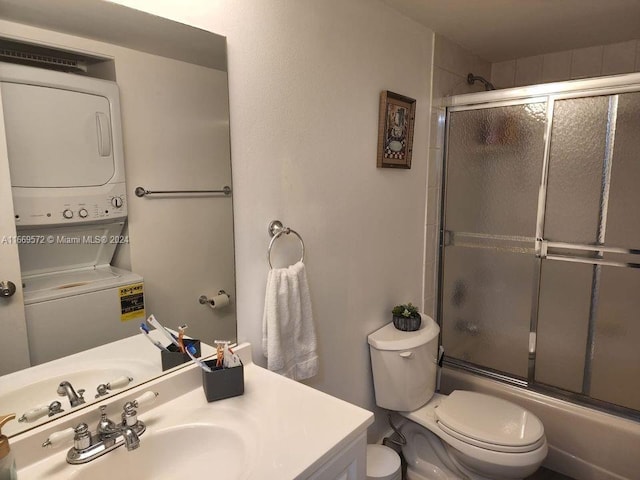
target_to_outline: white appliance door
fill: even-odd
[[[13,210],[13,205],[9,177],[9,169],[2,116],[0,114],[0,281],[11,282],[15,285],[16,291],[12,296],[0,298],[0,349],[3,359],[0,363],[0,376],[29,366],[29,355],[20,268],[18,256],[18,246],[15,240],[16,231]],[[2,102],[0,97],[0,111],[2,111]]]
[[[1,87],[12,187],[71,187],[104,185],[112,178],[115,172],[112,143],[110,104],[106,97],[42,86],[3,82]]]

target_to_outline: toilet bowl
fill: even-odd
[[[448,396],[436,394],[427,404],[412,412],[399,413],[410,420],[401,430],[408,438],[408,447],[404,453],[409,464],[416,465],[425,462],[424,453],[415,448],[416,444],[432,444],[439,440],[444,447],[435,458],[441,462],[440,468],[449,470],[451,474],[464,475],[472,480],[502,480],[521,479],[535,472],[547,455],[548,447],[541,422],[529,412],[510,402],[476,392],[454,391]]]
[[[396,330],[392,323],[369,335],[369,341],[377,406],[398,412],[409,420],[401,429],[408,440],[403,452],[411,470],[417,478],[444,480],[468,479],[473,480],[520,480],[536,471],[546,456],[548,449],[543,426],[539,419],[525,409],[511,402],[477,392],[455,391],[448,396],[435,394],[435,380],[437,369],[437,346],[439,327],[430,317],[423,316],[421,329],[412,333]]]

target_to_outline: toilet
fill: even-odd
[[[401,429],[408,442],[403,451],[413,478],[423,480],[521,480],[537,470],[547,455],[548,448],[543,425],[535,415],[514,403],[485,394],[459,390],[447,395],[435,394],[439,327],[430,317],[423,315],[421,329],[411,332],[399,331],[392,322],[368,336],[373,373],[376,404],[382,408],[395,411],[409,420]]]

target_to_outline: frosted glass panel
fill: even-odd
[[[538,382],[576,392],[581,392],[582,387],[593,274],[593,265],[544,260],[542,265],[539,301],[535,379]]]
[[[608,97],[592,97],[555,101],[551,139],[547,197],[547,205],[544,236],[547,240],[580,243],[597,243],[603,164],[607,126]]]
[[[481,248],[447,247],[445,251],[443,290],[443,345],[448,356],[521,377],[527,377],[528,355],[528,345],[532,292],[532,277],[537,260],[532,256]]]
[[[640,162],[638,157],[640,150],[640,93],[619,94],[619,99],[613,160],[611,170],[611,182],[606,233],[606,244],[613,246],[620,246],[640,249]]]
[[[593,362],[593,371],[591,383],[591,397],[634,409],[640,411],[640,270],[614,267],[602,267],[601,282],[595,336],[595,348]]]
[[[546,120],[546,103],[532,104],[454,112],[450,112],[446,167],[447,173],[445,222],[447,230],[491,234],[529,236],[535,236],[537,203],[544,149],[544,132]]]

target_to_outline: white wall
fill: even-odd
[[[228,48],[236,247],[239,338],[259,347],[266,271],[267,225],[273,219],[279,219],[302,234],[307,247],[307,266],[321,355],[321,373],[308,384],[366,408],[375,409],[366,336],[391,319],[390,311],[395,302],[421,302],[424,241],[426,178],[433,33],[377,1],[365,0],[214,0],[191,0],[178,3],[167,0],[118,0],[122,3],[228,36]],[[376,169],[379,92],[386,89],[418,99],[412,170]],[[373,440],[385,426],[382,414],[369,433]],[[254,358],[263,364],[259,350]]]

